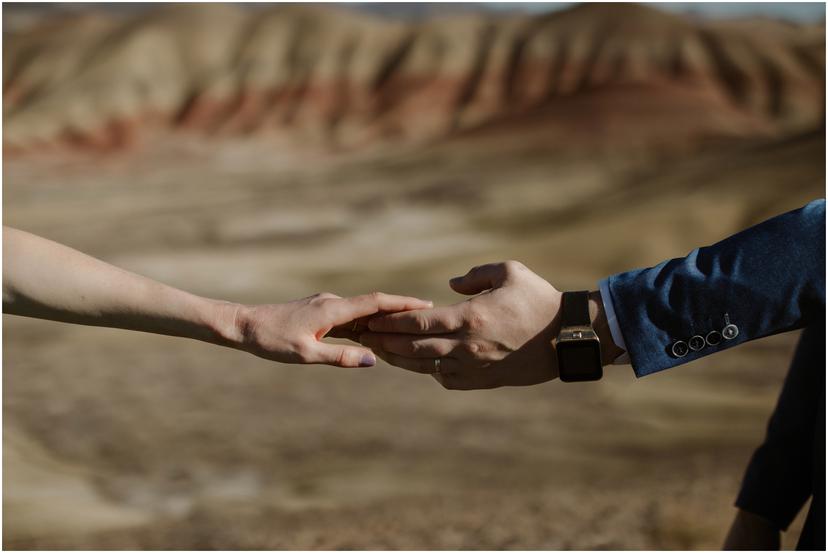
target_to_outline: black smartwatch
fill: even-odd
[[[591,324],[589,313],[589,292],[585,291],[563,292],[561,311],[561,328],[555,342],[560,380],[567,382],[594,381],[601,379],[603,375],[600,341]]]

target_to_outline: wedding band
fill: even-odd
[[[441,363],[441,359],[440,358],[436,358],[435,360],[434,358],[434,369],[433,374],[440,374]]]

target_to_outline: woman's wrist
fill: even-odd
[[[196,338],[210,343],[241,350],[245,349],[247,330],[246,315],[248,307],[242,304],[218,300],[204,299],[204,304],[201,310],[201,325],[204,330],[204,335]]]

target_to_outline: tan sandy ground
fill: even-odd
[[[462,393],[442,390],[432,379],[384,366],[362,370],[284,366],[196,342],[4,317],[4,546],[8,548],[510,548],[718,548],[725,534],[744,465],[763,433],[797,336],[776,336],[637,381],[628,367],[610,368],[601,383]],[[508,140],[447,143],[414,153],[340,158],[275,153],[259,144],[227,143],[219,150],[185,139],[139,160],[125,156],[49,163],[9,162],[4,169],[4,222],[59,240],[124,267],[209,296],[242,301],[280,301],[328,290],[344,295],[377,289],[423,296],[441,303],[458,301],[445,282],[477,263],[518,258],[561,288],[591,286],[606,274],[661,261],[822,195],[825,147],[820,133],[774,144],[715,145],[701,155],[678,157],[604,155],[599,158],[514,148]],[[785,542],[795,543],[799,520]]]

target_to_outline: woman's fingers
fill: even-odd
[[[332,327],[325,335],[325,337],[342,338],[350,340],[359,343],[359,336],[368,329],[368,317],[360,317],[360,318],[349,321],[344,324]]]
[[[374,350],[381,350],[411,358],[432,358],[444,357],[454,352],[460,344],[460,340],[453,335],[442,335],[435,337],[418,335],[396,334],[365,332],[360,335],[359,340],[361,344]]]
[[[325,300],[324,306],[327,312],[327,323],[333,326],[342,325],[360,318],[383,312],[395,312],[430,308],[433,304],[429,301],[411,297],[393,295],[376,292],[375,293],[347,298],[341,298]]]
[[[346,345],[332,344],[321,342],[316,342],[310,350],[303,356],[305,363],[317,363],[349,368],[356,367],[369,367],[376,364],[376,359],[374,354],[367,348]]]
[[[432,302],[412,297],[392,295],[381,292],[347,298],[341,298],[328,294],[322,294],[312,297],[312,305],[317,305],[321,312],[320,319],[316,322],[322,333],[327,328],[327,336],[338,338],[345,338],[358,341],[360,333],[367,330],[367,317],[380,313],[386,313],[428,308],[433,306]],[[364,367],[373,366],[376,362],[375,354],[368,348],[347,345],[329,344],[319,341],[321,334],[317,334],[314,344],[302,356],[304,362],[325,364],[343,367]]]
[[[467,311],[468,301],[453,305],[423,310],[421,309],[375,317],[369,320],[369,330],[376,332],[411,334],[441,334],[450,333],[462,328],[465,322],[464,315]]]

